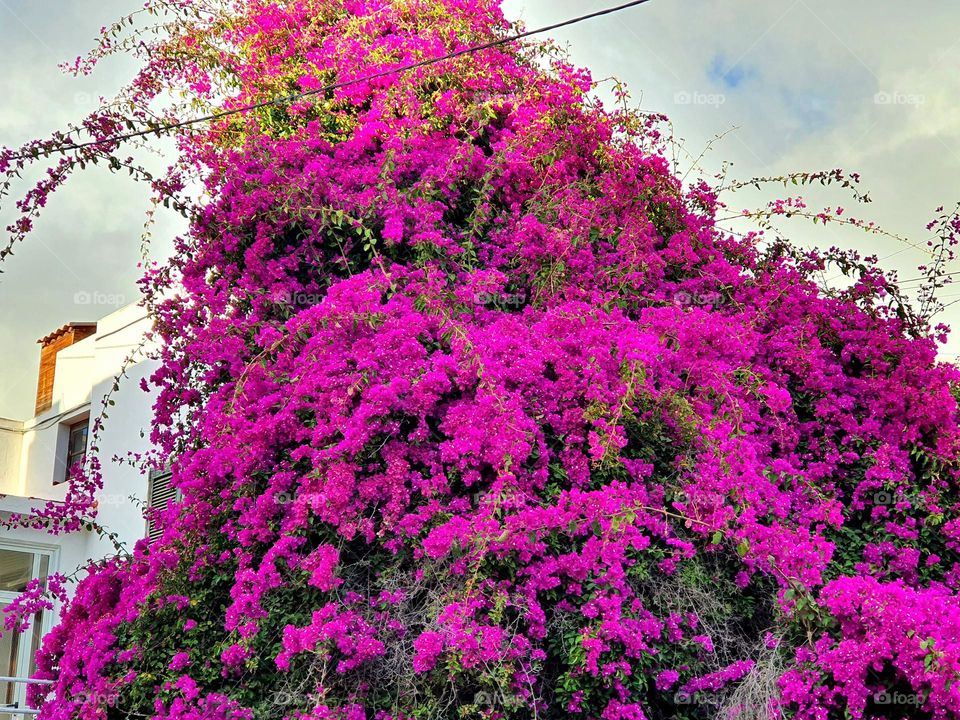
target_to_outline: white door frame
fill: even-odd
[[[20,635],[17,648],[16,667],[16,678],[26,678],[30,676],[32,660],[31,656],[35,639],[38,632],[42,638],[53,626],[54,618],[59,612],[58,603],[54,603],[54,610],[43,610],[42,619],[39,628],[34,621],[28,630]],[[25,541],[0,540],[0,550],[31,553],[33,557],[31,572],[31,580],[40,577],[43,557],[47,558],[47,576],[59,570],[59,546]],[[14,687],[13,700],[17,709],[26,708],[27,683],[16,683]],[[17,598],[21,593],[0,590],[0,607],[4,607]],[[9,707],[5,703],[5,698],[0,697],[0,717],[11,716],[3,710]],[[25,715],[14,712],[12,717],[25,717]],[[4,668],[0,675],[6,675],[8,668]]]

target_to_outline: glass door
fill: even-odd
[[[16,681],[28,679],[35,672],[36,652],[39,647],[40,640],[50,625],[49,613],[38,612],[34,617],[28,630],[23,632],[7,631],[0,622],[0,720],[21,720],[32,717],[35,713],[26,708],[27,683]],[[51,556],[49,552],[6,545],[0,547],[0,607],[5,607],[23,591],[29,581],[35,578],[44,578],[49,574]]]

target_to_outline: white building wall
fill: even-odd
[[[70,427],[85,421],[88,428],[88,453],[91,441],[97,444],[104,488],[97,494],[97,523],[107,531],[116,533],[127,550],[147,534],[142,509],[148,495],[147,478],[141,473],[135,457],[148,451],[153,398],[140,388],[141,380],[154,372],[158,363],[144,359],[142,342],[151,322],[142,307],[127,306],[98,321],[95,333],[57,352],[51,407],[36,417],[24,421],[0,419],[0,517],[8,518],[12,513],[26,515],[50,501],[63,500],[69,487],[64,480]],[[78,568],[117,552],[109,540],[92,531],[80,530],[65,536],[53,536],[43,530],[26,528],[0,529],[0,551],[6,551],[3,557],[21,562],[25,552],[31,553],[34,570],[49,562],[49,572],[79,577]],[[22,679],[15,682],[0,681],[0,720],[15,720],[26,716],[15,710],[24,708],[26,684],[21,680],[31,674],[35,633],[45,633],[57,622],[61,608],[56,606],[51,613],[45,610],[41,625],[11,643],[0,622],[0,675],[11,674]],[[108,393],[112,396],[98,438],[93,437],[92,424],[104,409],[103,400]],[[1,592],[3,605],[16,596],[9,588]],[[113,389],[116,376],[124,369],[118,388]]]
[[[0,493],[23,494],[23,489],[20,471],[20,460],[22,448],[23,432],[23,422],[0,418]]]
[[[103,410],[102,402],[123,367],[128,366],[117,391],[112,392],[113,405],[106,408],[107,415],[97,441],[104,487],[98,494],[98,523],[109,531],[117,533],[128,548],[146,534],[141,505],[147,499],[147,480],[138,468],[123,460],[148,451],[152,397],[140,389],[140,381],[156,370],[157,362],[144,359],[141,351],[131,365],[128,358],[141,343],[150,324],[144,308],[128,305],[98,321],[96,333],[57,353],[52,407],[38,416],[22,422],[0,419],[0,513],[27,512],[49,500],[63,500],[69,487],[60,480],[65,476],[67,444],[70,426],[84,420],[89,424],[88,442],[93,440],[92,423]],[[56,548],[58,559],[56,570],[70,576],[77,568],[114,552],[110,542],[85,529],[66,536],[52,536],[38,529],[0,530],[0,543],[17,543]]]

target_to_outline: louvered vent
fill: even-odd
[[[179,499],[179,493],[171,484],[171,472],[168,470],[150,471],[149,478],[148,507],[155,512],[161,512],[166,509],[169,503]],[[161,529],[149,520],[147,526],[147,534],[151,541],[156,540],[161,535]]]

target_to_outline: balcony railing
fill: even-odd
[[[34,716],[39,714],[38,710],[27,708],[20,708],[16,703],[13,705],[0,705],[0,716],[7,715],[15,715]],[[54,681],[29,678],[6,676],[0,676],[0,683],[39,684],[51,684]]]

